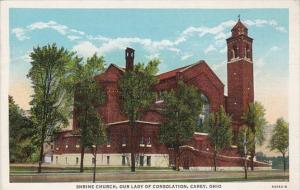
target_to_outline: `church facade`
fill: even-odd
[[[199,89],[208,101],[208,104],[204,105],[203,112],[198,118],[204,121],[204,117],[210,112],[216,112],[222,105],[227,113],[231,115],[233,121],[232,126],[234,137],[237,137],[239,127],[243,124],[241,118],[249,103],[254,101],[253,59],[252,56],[252,45],[253,39],[248,36],[248,28],[239,20],[231,30],[232,36],[227,39],[227,58],[228,96],[224,95],[224,89],[225,85],[222,82],[205,61],[201,60],[193,64],[189,65],[164,73],[157,75],[158,83],[153,89],[157,94],[157,98],[154,104],[136,123],[136,166],[166,167],[174,165],[172,149],[168,149],[166,145],[159,143],[158,138],[158,133],[162,118],[158,110],[162,105],[163,101],[160,97],[161,92],[176,88],[178,80],[182,80],[187,84],[192,85]],[[126,68],[121,68],[116,65],[112,64],[107,68],[105,72],[95,77],[105,90],[107,95],[107,99],[105,104],[99,108],[99,112],[108,129],[107,134],[107,143],[99,147],[97,151],[97,165],[114,166],[130,166],[130,130],[128,118],[122,113],[121,108],[118,87],[118,81],[127,69],[132,69],[134,65],[134,50],[128,47],[125,52]],[[195,133],[189,142],[180,148],[183,156],[180,161],[180,167],[184,169],[197,170],[210,170],[213,166],[212,160],[213,152],[208,137],[207,133]],[[72,129],[60,132],[57,136],[54,143],[54,151],[52,164],[73,166],[80,165],[80,137],[72,132],[76,129],[76,113],[74,113],[73,120]],[[220,153],[217,159],[218,167],[225,169],[233,169],[242,168],[243,159],[238,154],[236,146],[233,146]],[[92,165],[95,161],[91,152],[88,149],[85,154],[84,162],[85,166]],[[255,162],[256,168],[269,168],[269,164]]]

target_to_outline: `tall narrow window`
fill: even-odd
[[[140,166],[144,166],[144,156],[140,156]]]
[[[140,144],[144,144],[144,137],[141,137],[140,140]]]
[[[111,135],[109,130],[107,133],[107,146],[110,146],[111,142]]]
[[[151,166],[151,156],[147,156],[147,166]]]
[[[234,44],[233,47],[234,54],[234,58],[238,58],[239,57],[238,54],[238,49],[236,44]]]
[[[107,165],[111,164],[110,163],[110,156],[107,156]]]
[[[201,94],[201,97],[203,104],[201,112],[198,118],[198,126],[203,129],[204,122],[207,117],[208,117],[210,110],[210,106],[208,98],[203,94]]]
[[[122,165],[125,166],[126,164],[126,158],[123,154],[122,159]]]
[[[149,145],[151,144],[151,137],[148,137],[147,140],[146,144],[147,142],[147,145]]]
[[[126,136],[123,136],[122,139],[122,145],[126,145],[127,144],[127,140]]]

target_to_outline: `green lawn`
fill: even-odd
[[[42,167],[42,172],[45,173],[57,172],[66,173],[79,173],[79,167],[67,167],[63,168],[59,167]],[[10,173],[33,173],[37,172],[37,167],[24,167],[14,166],[10,166]],[[97,167],[96,170],[98,173],[105,172],[126,172],[126,171],[130,172],[130,168],[128,167]],[[156,171],[158,172],[163,170],[164,171],[170,171],[170,172],[174,171],[170,168],[166,167],[136,167],[136,171],[138,172],[147,171]],[[93,167],[84,167],[84,171],[85,173],[89,173],[93,172]]]
[[[245,181],[268,181],[272,180],[277,181],[287,181],[289,180],[289,176],[268,176],[262,177],[252,176],[248,176],[248,178],[247,180],[242,177],[226,177],[218,178],[200,179],[179,179],[169,180],[171,179],[163,180],[147,180],[147,182],[179,182],[177,183],[184,182],[226,182]],[[138,181],[130,181],[133,182],[140,182]]]
[[[97,178],[99,181],[134,182],[226,182],[245,181],[243,171],[216,171],[218,172],[210,171],[175,171],[170,168],[138,167],[136,169],[136,173],[131,173],[129,167],[97,167]],[[59,182],[90,181],[90,176],[93,171],[93,167],[85,167],[84,175],[79,172],[79,167],[69,167],[63,168],[59,167],[45,166],[42,170],[42,175],[37,175],[37,165],[26,165],[24,166],[10,166],[10,175],[12,182]],[[268,171],[249,171],[247,181],[289,181],[289,171],[284,175],[282,170],[272,170]]]

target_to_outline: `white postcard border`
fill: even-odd
[[[299,36],[300,32],[299,27],[299,1],[295,0],[281,0],[257,1],[259,0],[245,1],[230,0],[222,1],[185,1],[181,0],[175,1],[166,0],[162,1],[139,1],[135,0],[127,1],[122,1],[117,1],[8,1],[4,1],[0,2],[1,8],[0,12],[1,16],[1,32],[1,50],[1,76],[0,80],[1,84],[0,96],[1,100],[0,104],[1,108],[0,151],[1,151],[0,164],[1,173],[0,189],[33,189],[51,189],[55,188],[64,189],[76,189],[76,184],[89,184],[86,183],[9,183],[8,134],[8,103],[7,99],[8,95],[9,64],[9,8],[99,8],[198,8],[202,9],[211,8],[217,9],[236,8],[289,8],[289,101],[288,105],[290,129],[289,133],[290,135],[290,150],[289,154],[290,158],[290,177],[289,182],[251,182],[245,183],[241,182],[233,183],[206,183],[209,184],[222,184],[222,189],[239,189],[243,188],[244,190],[251,189],[272,189],[271,185],[287,185],[289,189],[300,189],[300,145],[299,100],[299,61],[300,43]],[[156,183],[146,183],[149,184],[158,184]]]

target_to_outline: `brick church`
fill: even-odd
[[[202,113],[199,117],[200,121],[204,119],[209,112],[217,112],[221,105],[225,107],[227,113],[232,116],[232,127],[235,137],[242,124],[241,115],[246,110],[249,103],[254,101],[253,61],[252,54],[252,45],[253,39],[248,36],[248,29],[239,19],[235,26],[231,29],[232,35],[227,40],[227,79],[228,96],[224,95],[224,89],[225,85],[222,82],[205,61],[201,60],[193,64],[189,65],[157,75],[158,83],[154,88],[157,95],[156,103],[138,120],[136,125],[137,133],[136,166],[166,167],[174,165],[172,150],[167,148],[167,146],[158,142],[158,132],[162,118],[157,108],[161,106],[163,101],[160,97],[161,92],[175,88],[179,79],[190,85],[194,86],[202,92],[208,103],[204,105]],[[130,131],[128,118],[121,111],[118,87],[118,81],[127,69],[131,69],[134,65],[134,50],[130,48],[126,48],[125,53],[126,68],[122,68],[112,63],[105,72],[95,77],[98,82],[103,86],[107,94],[107,101],[99,110],[101,116],[107,127],[107,143],[99,147],[97,151],[97,165],[122,166],[130,166]],[[214,167],[212,162],[213,151],[206,133],[194,133],[193,137],[184,146],[180,147],[182,154],[180,161],[180,167],[184,169],[197,170],[210,170]],[[76,115],[73,116],[72,130],[66,130],[59,133],[54,143],[54,151],[52,163],[60,165],[80,165],[80,149],[79,136],[72,133],[76,127]],[[237,154],[237,147],[233,145],[232,147],[225,150],[218,155],[217,160],[218,168],[225,169],[242,169],[243,159]],[[84,163],[87,166],[93,164],[94,160],[91,153],[88,149],[85,154]],[[256,168],[268,168],[269,165],[259,162],[254,162]]]

